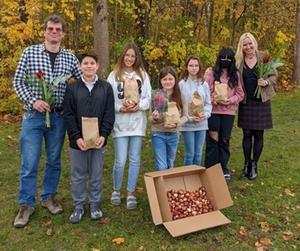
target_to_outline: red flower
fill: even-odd
[[[37,78],[41,80],[42,82],[44,79],[42,70],[38,70],[38,72],[36,74]]]
[[[275,73],[275,69],[283,65],[283,63],[281,63],[279,58],[277,58],[274,62],[272,59],[270,55],[267,55],[263,57],[261,61],[259,61],[256,69],[255,70],[255,74],[257,78],[258,79],[262,78],[266,78],[270,75],[276,74]],[[260,97],[261,91],[261,86],[257,86],[255,90],[254,95],[258,98]]]
[[[270,55],[265,55],[267,56],[263,57],[263,63],[268,63],[271,57]]]
[[[158,109],[160,109],[164,107],[165,103],[165,98],[163,93],[156,93],[154,96],[154,106]]]

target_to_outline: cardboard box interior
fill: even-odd
[[[230,220],[225,217],[219,210],[230,206],[233,204],[220,164],[207,169],[203,167],[193,165],[191,166],[178,167],[162,171],[146,173],[144,177],[151,211],[154,224],[164,224],[164,225],[173,237],[213,227],[230,223]],[[191,192],[197,190],[201,185],[205,187],[207,195],[213,206],[213,212],[177,220],[172,220],[172,217],[168,203],[167,192],[173,189],[181,189]]]

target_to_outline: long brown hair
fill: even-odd
[[[133,68],[137,75],[141,78],[142,84],[144,83],[145,75],[146,74],[147,74],[142,62],[142,58],[138,46],[133,43],[129,43],[125,44],[121,52],[117,62],[116,67],[114,71],[115,81],[120,81],[118,80],[124,81],[123,77],[125,70],[124,71],[125,67],[124,60],[125,55],[129,49],[133,49],[135,53],[136,57],[136,59],[133,65]]]
[[[169,66],[162,68],[159,74],[159,88],[162,89],[163,89],[163,87],[161,83],[161,79],[163,79],[166,75],[171,74],[175,79],[175,84],[173,88],[173,92],[171,96],[169,96],[169,101],[172,102],[176,102],[177,106],[178,109],[181,110],[183,109],[183,103],[181,99],[181,93],[178,82],[178,77],[173,67]]]
[[[185,81],[188,79],[189,73],[187,69],[188,69],[188,65],[191,60],[197,60],[199,65],[199,70],[197,74],[197,79],[202,78],[202,71],[201,71],[202,69],[200,61],[200,58],[194,55],[190,55],[186,60],[183,70],[181,74],[180,79],[183,79]]]

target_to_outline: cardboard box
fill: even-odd
[[[219,210],[233,205],[233,203],[220,164],[214,166],[207,169],[196,165],[186,166],[160,171],[145,173],[144,178],[153,221],[155,225],[163,224],[174,238],[175,237],[193,232],[230,223],[231,221],[222,214]],[[167,191],[174,189],[182,189],[188,191],[196,191],[201,185],[205,187],[207,195],[213,206],[214,211],[200,215],[193,216],[182,219],[172,220],[172,218],[168,202]]]

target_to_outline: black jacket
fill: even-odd
[[[63,106],[67,132],[69,136],[70,147],[75,149],[79,149],[76,142],[77,139],[82,138],[82,128],[81,117],[98,117],[99,135],[105,137],[105,142],[103,146],[107,145],[107,138],[111,132],[113,128],[115,118],[114,103],[114,97],[113,90],[111,86],[108,82],[99,79],[95,84],[91,92],[90,92],[81,78],[75,82],[67,86]]]

